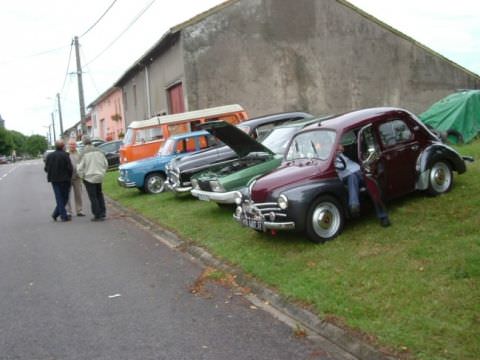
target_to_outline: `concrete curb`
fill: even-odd
[[[353,336],[343,329],[320,318],[310,311],[292,303],[282,296],[269,289],[258,281],[250,277],[238,269],[218,259],[201,247],[193,245],[181,238],[176,234],[166,229],[125,207],[116,201],[106,197],[107,203],[134,220],[140,226],[151,233],[154,237],[167,246],[189,254],[206,266],[210,266],[234,275],[237,284],[242,287],[249,288],[254,296],[261,300],[261,307],[270,312],[268,308],[270,306],[285,316],[290,318],[289,325],[295,324],[320,337],[332,343],[352,355],[352,359],[367,360],[392,360],[397,358],[383,353],[361,340]]]

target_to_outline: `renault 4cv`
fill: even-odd
[[[274,171],[250,182],[246,191],[235,199],[237,207],[233,217],[238,223],[258,231],[294,230],[305,233],[310,240],[319,243],[332,239],[342,232],[346,220],[352,217],[348,204],[348,189],[338,176],[342,164],[338,160],[338,149],[343,145],[345,155],[359,164],[365,182],[374,181],[381,191],[383,201],[387,201],[418,190],[434,195],[446,193],[452,188],[453,172],[461,174],[466,171],[466,161],[474,161],[469,157],[463,157],[455,150],[442,142],[414,115],[406,110],[395,108],[371,108],[347,113],[308,127],[293,136],[281,166]],[[364,189],[361,199],[361,213],[365,213],[371,194]],[[321,152],[314,146],[320,142]]]

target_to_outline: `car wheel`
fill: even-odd
[[[429,194],[433,195],[437,195],[448,192],[451,188],[453,181],[453,174],[451,169],[449,165],[442,161],[434,162],[429,172],[429,183],[428,190]]]
[[[315,201],[310,208],[307,219],[306,233],[310,240],[317,243],[322,243],[335,237],[342,231],[344,224],[344,217],[343,210],[339,203],[335,198],[328,196],[322,196]]]
[[[159,173],[153,173],[146,176],[144,186],[145,192],[152,194],[158,194],[164,191],[165,189],[165,176]]]

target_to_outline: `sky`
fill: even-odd
[[[106,90],[170,28],[224,1],[221,0],[106,0],[19,0],[0,2],[0,114],[6,121],[6,129],[19,131],[27,135],[37,134],[46,135],[54,113],[58,135],[58,109],[56,105],[56,94],[60,93],[64,130],[80,120],[74,51],[71,46],[73,37],[78,35],[81,48],[80,54],[83,67],[83,80],[86,106]],[[454,2],[446,0],[350,0],[351,3],[476,74],[480,74],[480,0],[458,0]],[[91,27],[111,5],[109,10],[95,26]]]

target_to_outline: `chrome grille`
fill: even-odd
[[[258,203],[256,204],[252,202],[245,202],[242,204],[242,208],[244,216],[251,219],[257,219],[261,218],[267,220],[274,221],[275,219],[282,218],[282,219],[287,217],[285,210],[280,209],[277,203],[273,202],[265,203]]]

